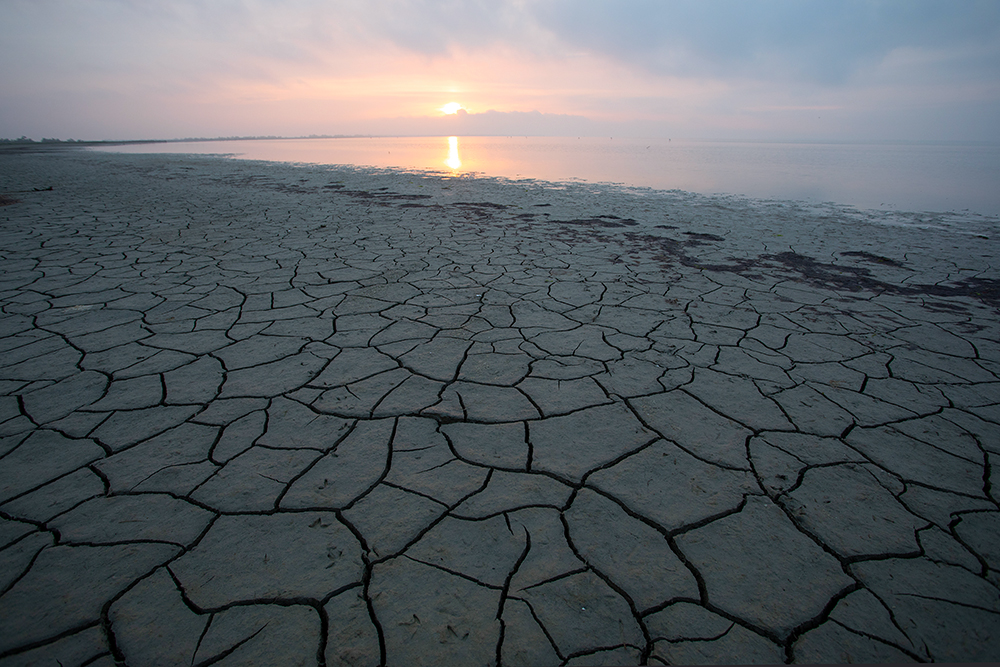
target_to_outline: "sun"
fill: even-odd
[[[462,105],[456,102],[450,102],[439,108],[439,110],[445,114],[449,115],[456,114],[460,110],[464,108]]]

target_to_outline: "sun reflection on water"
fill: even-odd
[[[459,170],[462,166],[462,162],[459,156],[458,136],[448,137],[448,157],[443,163],[453,170]]]

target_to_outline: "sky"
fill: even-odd
[[[0,138],[111,140],[233,136],[378,135],[494,135],[637,136],[759,141],[1000,141],[1000,0],[0,0]],[[450,115],[440,109],[450,102],[462,108]]]

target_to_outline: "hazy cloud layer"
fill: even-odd
[[[509,0],[454,1],[410,0],[0,0],[0,136],[104,138],[331,133],[433,133],[450,122],[481,134],[647,134],[694,137],[860,139],[1000,139],[1000,3],[993,0]],[[437,118],[436,109],[449,100],[463,103],[471,113],[461,122]]]

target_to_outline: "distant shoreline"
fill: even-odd
[[[86,147],[103,146],[234,141],[279,141],[329,139],[391,139],[444,137],[449,135],[441,134],[387,135],[375,134],[335,134],[337,135],[263,136],[233,136],[150,139],[100,140],[46,139],[38,140],[0,139],[0,149],[15,147],[23,148],[28,147],[80,146]],[[1000,146],[1000,141],[980,140],[866,140],[788,139],[773,138],[769,139],[699,138],[677,137],[678,142],[729,144],[819,145],[842,146],[858,145],[873,146]],[[637,135],[618,137],[625,140],[650,139],[660,141],[668,137],[646,137]],[[535,138],[570,138],[577,135],[523,135]],[[465,138],[478,137],[501,138],[521,135],[457,135]],[[589,139],[602,139],[605,135],[581,137]]]
[[[455,144],[456,154],[451,156],[445,137],[300,137],[288,139],[269,137],[107,141],[0,141],[0,154],[54,154],[80,148],[98,152],[203,155],[289,164],[340,165],[404,171],[441,172],[453,176],[492,176],[516,180],[532,179],[556,183],[576,181],[776,201],[789,201],[811,206],[837,205],[880,218],[887,216],[903,224],[934,224],[944,216],[953,224],[994,236],[1000,216],[1000,201],[991,185],[1000,168],[1000,151],[997,146],[917,145],[779,144],[621,139],[586,137],[460,137]]]

